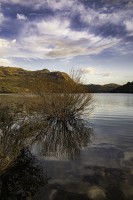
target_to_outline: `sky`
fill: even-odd
[[[125,84],[126,82],[133,81],[133,0],[0,0],[0,66],[7,66],[20,67],[29,70],[49,69],[51,71],[63,71],[68,73],[72,68],[76,70],[81,69],[84,79],[84,83],[91,84],[106,84],[110,83]]]

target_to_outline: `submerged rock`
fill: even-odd
[[[97,186],[91,186],[88,188],[87,195],[88,197],[93,200],[104,200],[106,196],[104,190],[101,188]]]
[[[82,194],[87,194],[87,192],[89,185],[90,184],[82,182],[76,183],[78,182],[72,182],[60,180],[56,180],[54,181],[53,181],[50,183],[51,185],[59,190],[65,191],[69,193]]]
[[[51,192],[50,197],[49,195],[49,200],[54,200],[56,198],[58,191],[59,190],[53,189]]]
[[[51,184],[53,187],[59,190],[66,192],[70,194],[75,194],[81,196],[79,195],[84,195],[85,198],[85,195],[87,199],[96,200],[105,200],[106,198],[105,192],[101,187],[97,186],[92,186],[88,183],[82,182],[79,183],[75,182],[64,181],[58,180],[60,181],[57,180],[53,181],[52,180]]]
[[[126,198],[130,200],[131,199],[133,199],[133,184],[131,185],[130,185],[126,183],[122,185],[122,189],[123,193],[124,194]]]

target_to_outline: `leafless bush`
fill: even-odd
[[[7,105],[0,104],[0,171],[1,171],[9,166],[16,158],[19,154],[22,149],[27,146],[33,140],[35,135],[39,132],[40,127],[39,123],[34,116],[29,115],[23,107],[23,105],[18,103],[19,104],[15,104],[13,103],[11,104],[5,104]]]
[[[2,170],[10,165],[16,158],[19,154],[22,149],[35,142],[40,139],[43,139],[45,145],[47,146],[47,141],[50,142],[49,138],[55,137],[54,138],[53,142],[57,143],[58,137],[61,138],[62,133],[62,147],[59,143],[59,149],[63,152],[62,148],[65,148],[64,152],[68,153],[69,149],[66,145],[71,146],[71,151],[80,150],[81,146],[85,146],[85,142],[84,137],[88,142],[90,137],[90,133],[89,129],[84,129],[83,121],[83,117],[85,114],[89,115],[92,111],[93,107],[92,105],[93,99],[93,95],[90,93],[81,93],[79,89],[81,85],[80,82],[81,74],[74,75],[73,73],[71,81],[67,81],[59,85],[58,86],[58,92],[53,93],[52,91],[54,91],[53,86],[50,85],[50,87],[45,82],[41,80],[37,80],[34,84],[33,89],[35,96],[25,96],[26,104],[19,103],[0,105],[0,170]],[[51,89],[48,94],[48,88],[51,88]],[[74,140],[71,144],[70,140]],[[51,146],[51,150],[55,148]],[[44,148],[47,153],[47,148]],[[79,133],[82,131],[83,135]]]
[[[50,83],[45,82],[42,80],[36,80],[32,88],[34,88],[32,90],[37,96],[38,101],[43,115],[44,115],[49,119],[57,119],[57,121],[70,122],[74,119],[79,118],[87,113],[88,115],[92,112],[93,108],[92,104],[93,100],[93,95],[90,93],[85,93],[85,91],[82,86],[81,81],[82,74],[78,73],[76,73],[72,71],[71,76],[71,81],[66,81],[57,86],[58,87],[57,91],[53,93],[52,89],[53,85],[48,84]]]
[[[93,109],[93,95],[90,93],[84,93],[86,92],[81,93],[81,86],[82,88],[81,79],[81,74],[73,71],[71,72],[72,81],[65,82],[58,86],[58,93],[57,91],[53,93],[52,86],[42,80],[36,80],[33,86],[33,91],[36,95],[35,97],[37,101],[33,103],[31,98],[28,102],[32,104],[35,108],[34,112],[36,112],[38,116],[38,120],[42,122],[42,129],[40,133],[36,138],[41,141],[42,147],[43,155],[48,156],[52,154],[57,157],[61,157],[72,158],[79,153],[81,148],[87,145],[90,141],[90,137],[92,133],[92,130],[89,123],[87,123],[88,128],[84,125],[85,121],[84,116],[85,114],[90,115]],[[34,102],[34,97],[33,100]]]

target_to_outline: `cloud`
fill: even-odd
[[[18,12],[16,16],[17,20],[27,20],[27,17],[23,14],[18,14]]]
[[[124,22],[126,26],[126,28],[129,32],[133,32],[133,21],[130,21],[128,20]]]
[[[85,68],[81,68],[81,72],[87,74],[95,74],[96,70],[94,67],[87,67]]]
[[[35,3],[36,0],[30,1],[32,0],[27,0],[29,1],[25,0],[21,1],[23,0],[1,0],[1,3],[10,4],[16,4],[28,6],[33,5],[31,4]]]
[[[115,46],[119,41],[118,39],[110,37],[108,38],[104,38],[88,32],[84,31],[75,31],[70,28],[70,22],[68,19],[62,20],[59,18],[54,18],[56,19],[51,19],[35,21],[26,21],[23,28],[20,33],[17,39],[1,39],[0,44],[2,45],[0,49],[0,53],[3,57],[5,55],[8,57],[32,58],[39,58],[43,59],[48,58],[67,58],[76,56],[81,55],[86,55],[97,54],[108,48]]]
[[[98,54],[110,48],[111,52],[115,52],[117,48],[115,47],[123,43],[126,33],[128,36],[128,31],[131,30],[131,22],[127,20],[129,16],[132,13],[130,9],[115,9],[112,5],[111,9],[104,5],[101,9],[95,9],[94,7],[84,6],[84,4],[77,0],[72,0],[68,1],[64,0],[56,0],[54,4],[51,0],[39,0],[41,1],[34,0],[30,1],[24,0],[23,1],[17,0],[0,0],[3,5],[7,4],[5,7],[12,5],[11,9],[12,8],[15,14],[11,12],[8,13],[8,17],[6,16],[6,21],[2,27],[0,27],[2,31],[0,32],[1,36],[0,47],[0,56],[2,57],[6,55],[6,57],[29,58],[51,59],[56,58],[68,58],[77,56],[82,55],[93,55]],[[42,12],[47,10],[51,10],[52,15],[47,14],[50,12]],[[41,12],[41,17],[37,15]],[[4,12],[7,16],[7,11]],[[23,21],[20,24],[20,20]],[[34,14],[34,17],[31,15]]]
[[[131,2],[128,0],[102,0],[103,3],[108,4],[123,4],[121,3],[127,4]]]
[[[107,77],[112,75],[112,73],[105,71],[107,70],[102,69],[98,69],[95,67],[83,67],[82,69],[81,67],[81,72],[85,74],[94,75],[98,76]]]
[[[11,61],[8,59],[4,58],[0,58],[0,66],[10,66],[11,65]]]
[[[16,54],[17,56],[18,51],[18,47],[17,49],[18,44],[16,43],[16,39],[12,40],[0,39],[0,57],[3,58],[15,57]]]
[[[107,77],[112,75],[112,73],[106,72],[103,72],[95,74],[103,77]]]
[[[45,10],[47,13],[47,10],[53,10],[54,12],[56,11],[58,12],[64,10],[69,10],[67,9],[71,10],[71,8],[73,8],[76,4],[77,6],[78,0],[68,0],[70,1],[62,0],[53,0],[55,1],[48,0],[38,0],[40,1],[36,0],[1,0],[1,4],[7,6],[17,6],[17,7],[19,6],[24,8],[24,6],[27,10],[27,8],[32,10],[33,13],[38,12],[39,15],[41,13],[39,12],[37,11]],[[44,12],[41,14],[45,15],[45,12]]]
[[[27,7],[31,6],[35,6],[35,8],[39,9],[40,7],[48,5],[52,7],[52,5],[54,9],[58,9],[68,5],[71,5],[77,1],[78,0],[69,0],[67,3],[66,0],[55,0],[53,4],[53,1],[49,0],[38,0],[40,1],[36,0],[27,0],[29,1],[25,0],[1,0],[1,3],[12,4],[17,4],[23,6],[29,6]]]
[[[69,22],[65,20],[66,21],[62,21],[55,19],[48,21],[43,20],[35,24],[34,24],[38,30],[40,34],[45,34],[43,33],[48,34],[54,36],[67,36],[67,35],[69,31]]]
[[[4,39],[0,39],[0,48],[7,48],[9,46],[9,42],[8,41]]]
[[[4,20],[4,16],[1,12],[0,14],[0,26],[3,22]]]

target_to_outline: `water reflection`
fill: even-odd
[[[20,104],[18,109],[18,103],[17,107],[13,107],[3,106],[0,107],[0,162],[0,173],[6,168],[11,166],[19,154],[22,149],[30,145],[36,144],[37,147],[41,146],[41,151],[44,156],[53,156],[59,158],[67,158],[71,159],[75,156],[79,154],[82,147],[87,146],[90,141],[90,137],[92,133],[92,129],[90,128],[90,124],[86,122],[86,126],[84,120],[80,119],[74,118],[70,121],[64,120],[66,121],[53,118],[48,118],[44,115],[36,113],[31,115],[27,115],[27,113],[19,112]]]
[[[90,141],[90,137],[92,130],[89,124],[83,120],[78,118],[74,118],[68,121],[64,119],[55,118],[49,118],[44,114],[35,112],[27,114],[26,110],[23,109],[23,105],[15,104],[9,106],[7,105],[0,105],[0,175],[0,199],[25,199],[33,197],[39,189],[47,183],[47,177],[43,173],[40,167],[35,164],[35,159],[26,147],[33,149],[33,145],[37,147],[41,146],[41,152],[43,157],[50,156],[66,159],[72,159],[79,154],[81,149],[85,146],[87,146]]]
[[[79,120],[75,120],[71,123],[54,120],[54,122],[52,119],[51,123],[48,123],[47,128],[45,134],[41,140],[36,141],[34,147],[33,145],[32,151],[38,150],[36,152],[40,151],[39,153],[47,158],[50,157],[58,159],[72,159],[76,157],[76,156],[80,154],[80,150],[84,147],[89,145],[93,131],[88,121],[85,125],[85,121],[81,119],[77,119]]]
[[[14,164],[14,166],[1,175],[0,180],[0,199],[3,200],[7,200],[12,199],[10,200],[25,199],[32,199],[32,198],[39,190],[42,187],[48,182],[48,178],[47,177],[44,173],[43,171],[37,163],[35,157],[33,157],[27,148],[21,151],[21,153]]]
[[[7,165],[4,165],[5,172],[0,176],[0,199],[4,200],[13,199],[54,200],[104,200],[133,200],[133,173],[132,166],[133,162],[132,145],[132,100],[127,105],[124,103],[117,104],[121,101],[127,102],[125,101],[122,94],[119,98],[113,97],[116,104],[114,104],[109,114],[108,109],[111,104],[106,103],[110,97],[104,98],[100,101],[104,104],[100,106],[99,111],[95,113],[94,120],[92,121],[95,127],[95,132],[100,139],[92,143],[91,147],[83,151],[79,151],[90,142],[90,137],[93,132],[89,124],[84,124],[82,120],[71,124],[65,124],[61,122],[53,120],[48,123],[43,124],[46,119],[40,116],[28,118],[35,122],[33,123],[29,120],[22,129],[21,134],[18,134],[18,127],[10,132],[11,134],[8,140],[3,138],[6,145],[4,146],[1,139],[0,148],[4,149],[2,154],[0,149],[0,168],[3,164],[5,159],[8,162],[11,155],[16,155],[15,160],[13,158],[13,164],[7,170]],[[34,143],[32,150],[32,155],[28,152],[28,159],[23,152],[18,159],[21,149],[30,144]],[[37,159],[33,158],[33,153],[35,153]],[[47,175],[43,174],[46,169]],[[40,162],[40,152],[42,156]],[[30,130],[26,129],[30,126]],[[47,179],[47,177],[51,177],[51,179]],[[39,156],[37,153],[39,149]]]

